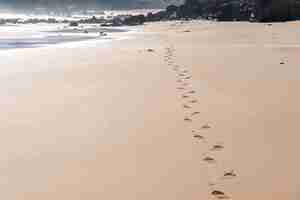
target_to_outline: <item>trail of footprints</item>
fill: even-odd
[[[197,92],[192,89],[192,85],[190,81],[192,77],[188,70],[184,69],[179,65],[176,64],[173,59],[175,50],[173,47],[165,48],[166,52],[164,58],[164,60],[167,64],[174,72],[177,78],[177,85],[176,89],[180,92],[180,96],[183,101],[182,107],[188,114],[183,117],[184,122],[193,124],[196,119],[198,115],[202,113],[194,109],[193,105],[200,103],[196,96]],[[203,158],[202,157],[202,162],[207,163],[211,168],[212,165],[217,163],[217,159],[211,155],[213,151],[214,152],[223,151],[226,147],[222,144],[217,144],[208,147],[207,152],[202,154]],[[194,129],[191,132],[194,139],[207,143],[209,138],[203,133],[207,133],[208,130],[212,128],[209,124],[203,124],[200,128]],[[221,186],[218,186],[220,182],[215,182],[213,183],[209,183],[210,189],[211,189],[210,194],[213,198],[218,199],[232,199],[232,197],[219,188]],[[223,175],[217,178],[218,181],[223,181],[226,179],[232,179],[238,176],[233,169],[229,171],[224,171]]]

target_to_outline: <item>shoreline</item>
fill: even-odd
[[[125,27],[119,28],[108,28],[100,27],[96,25],[82,25],[78,27],[69,27],[64,24],[59,25],[39,24],[34,25],[25,25],[25,31],[19,31],[24,29],[22,25],[11,27],[0,27],[0,32],[4,33],[0,39],[0,50],[18,49],[35,48],[57,45],[60,45],[68,43],[80,42],[90,40],[111,40],[115,38],[116,33],[122,33],[130,32],[130,29]],[[99,34],[103,32],[103,35]]]

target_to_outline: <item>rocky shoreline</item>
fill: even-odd
[[[23,19],[18,18],[14,19],[0,19],[0,24],[24,24],[47,23],[67,23],[71,26],[77,26],[80,24],[98,24],[101,26],[109,27],[116,26],[130,26],[141,25],[147,22],[179,20],[204,19],[218,21],[240,21],[263,22],[286,21],[300,19],[300,0],[292,0],[288,1],[282,0],[221,0],[217,1],[207,0],[202,1],[196,0],[187,0],[180,6],[170,5],[164,10],[156,12],[150,12],[144,16],[143,14],[137,15],[118,15],[107,19],[102,17],[98,17],[94,16],[87,19],[69,20],[71,19],[58,20],[55,18],[41,19],[37,18]]]

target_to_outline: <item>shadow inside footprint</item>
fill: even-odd
[[[192,107],[188,105],[184,104],[183,103],[183,108],[187,109],[191,109]]]
[[[182,98],[189,98],[191,96],[186,95],[182,95]]]
[[[211,126],[207,124],[205,125],[204,125],[200,128],[203,129],[210,129],[211,127]]]
[[[223,145],[215,145],[210,149],[213,151],[219,151],[225,148],[224,147]]]
[[[218,199],[230,199],[230,197],[225,194],[225,193],[219,190],[215,190],[211,192],[211,196],[212,195]]]
[[[226,178],[233,178],[237,176],[237,174],[233,171],[235,170],[230,170],[232,171],[226,172],[225,171],[223,176]]]
[[[204,158],[203,157],[203,161],[210,163],[214,163],[217,161],[213,158],[208,156]]]
[[[195,112],[191,113],[191,116],[194,116],[200,114],[200,112]]]
[[[215,190],[210,193],[215,196],[221,195],[225,195],[225,193],[219,190]]]
[[[193,137],[197,139],[201,140],[205,139],[204,136],[198,134],[194,134]]]
[[[193,90],[190,91],[186,93],[191,94],[195,94],[197,92]]]
[[[192,100],[188,102],[192,103],[197,103],[199,101],[197,100]]]
[[[192,119],[187,117],[183,119],[185,120],[184,121],[188,122],[192,122]]]

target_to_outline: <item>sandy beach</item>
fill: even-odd
[[[123,33],[127,39],[104,42],[83,41],[72,45],[22,49],[0,50],[0,81],[0,129],[1,133],[0,170],[1,198],[8,200],[58,200],[62,199],[83,200],[120,200],[175,200],[230,199],[296,200],[300,198],[300,162],[296,154],[299,149],[298,121],[300,117],[299,94],[300,83],[299,56],[300,51],[299,22],[266,24],[246,23],[195,22],[167,22],[151,23],[139,27],[133,32]]]

